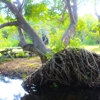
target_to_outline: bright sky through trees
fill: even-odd
[[[78,10],[78,15],[80,16],[84,16],[86,14],[93,14],[91,15],[95,16],[95,10],[94,6],[95,4],[90,0],[91,1],[87,1],[86,4],[81,4],[83,5],[79,7]],[[96,8],[99,15],[100,13],[100,9],[99,11],[100,7],[100,0],[99,1],[96,6]],[[38,3],[43,0],[37,0],[33,2]],[[19,0],[22,2],[24,0]],[[11,1],[15,1],[17,0],[13,0]]]
[[[93,14],[91,15],[95,16],[95,10],[94,3],[92,2],[87,2],[86,5],[85,5],[79,8],[81,9],[78,9],[78,12],[79,16],[84,16],[86,14]],[[96,6],[98,14],[100,14],[100,3]]]
[[[87,3],[83,6],[81,6],[78,10],[79,17],[80,16],[84,16],[86,14],[93,14],[91,15],[95,16],[94,3],[91,1],[87,1]],[[97,11],[99,15],[100,13],[100,9],[99,11],[100,7],[100,1],[97,6]],[[34,2],[38,3],[43,0],[37,0]],[[24,0],[19,0],[22,2]]]

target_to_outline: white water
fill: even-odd
[[[2,77],[1,75],[0,80],[0,100],[20,100],[20,98],[26,94],[27,94],[24,90],[21,85],[22,84],[22,80],[16,79],[10,79],[6,77]]]

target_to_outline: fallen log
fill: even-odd
[[[98,87],[100,84],[100,55],[96,54],[97,53],[92,53],[86,50],[82,49],[78,49],[78,48],[73,49],[69,48],[71,49],[66,49],[56,54],[48,61],[40,67],[37,71],[33,73],[29,76],[27,78],[23,83],[22,85],[24,89],[28,86],[31,85],[41,86],[50,84],[54,83],[56,84],[60,84],[64,85],[77,87],[78,86]]]

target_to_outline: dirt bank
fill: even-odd
[[[5,59],[7,60],[3,62],[0,64],[0,74],[2,74],[11,78],[19,78],[23,79],[27,77],[26,76],[37,70],[41,65],[41,61],[40,61],[39,57],[34,57],[30,58],[17,58],[13,60],[9,59]]]

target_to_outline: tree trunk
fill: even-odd
[[[71,35],[72,37],[75,32],[76,25],[77,21],[77,7],[76,0],[73,0],[73,4],[74,4],[71,8],[70,0],[66,0],[64,1],[66,5],[67,8],[68,6],[69,17],[70,15],[70,24],[68,28],[65,32],[62,38],[62,41],[65,43],[66,47],[69,43],[69,39],[70,41]]]
[[[15,5],[6,0],[0,0],[4,3],[5,3],[10,10],[15,16],[18,22],[18,26],[24,30],[29,36],[31,39],[33,43],[32,45],[28,45],[24,40],[22,44],[22,42],[20,42],[21,47],[25,49],[26,50],[28,50],[31,51],[29,50],[34,51],[40,56],[40,58],[44,59],[41,61],[43,62],[47,60],[45,55],[46,55],[47,52],[51,52],[51,50],[46,47],[44,43],[39,37],[29,24],[28,24],[24,18]],[[22,30],[18,31],[21,32],[21,31]],[[32,47],[31,48],[31,49],[28,48]],[[35,47],[36,50],[34,50]]]
[[[39,55],[42,60],[42,62],[44,62],[48,59],[46,59],[46,54],[47,52],[51,52],[53,54],[51,50],[47,48],[43,42],[32,28],[26,21],[22,15],[22,9],[20,10],[21,5],[19,0],[16,0],[16,1],[18,5],[18,6],[15,5],[8,0],[1,0],[2,2],[6,4],[6,5],[15,16],[17,20],[18,28],[19,26],[18,30],[20,34],[21,38],[20,45],[23,49],[30,51],[34,51],[35,53]],[[66,44],[64,45],[68,45],[70,38],[74,33],[75,31],[77,19],[77,11],[76,0],[73,0],[73,5],[74,3],[73,7],[71,6],[70,1],[71,0],[64,0],[64,1],[66,5],[67,8],[68,6],[68,10],[70,18],[70,25],[69,27],[63,36],[62,41]],[[25,40],[24,33],[23,35],[22,29],[28,34],[31,39],[33,43],[34,44],[28,44]]]

